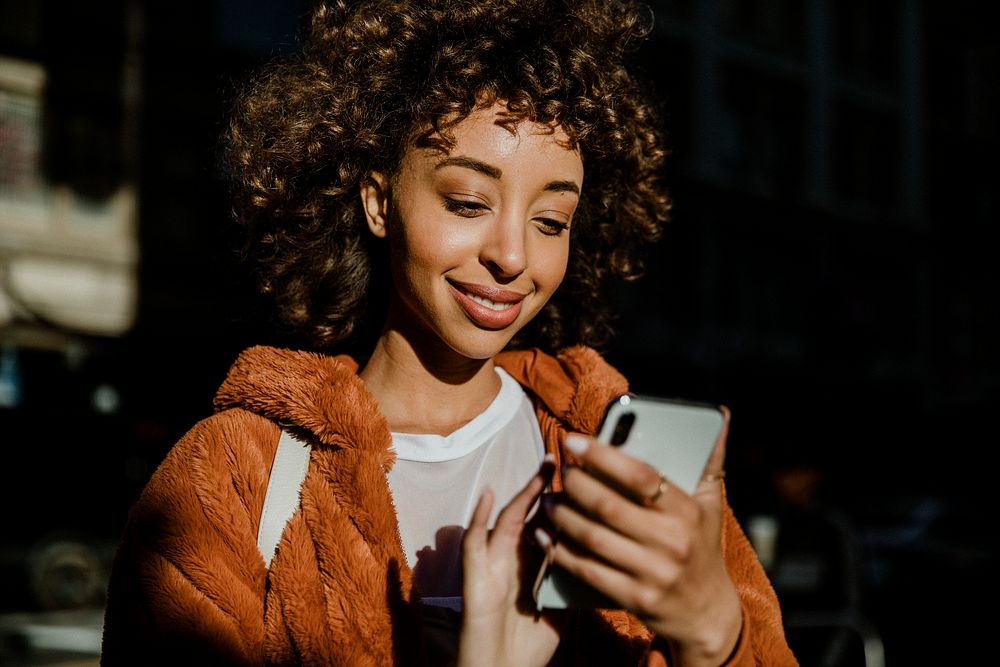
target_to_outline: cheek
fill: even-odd
[[[468,240],[463,238],[462,234],[441,228],[411,235],[405,244],[408,262],[413,270],[442,273],[459,264],[469,244]]]
[[[558,249],[553,248],[548,251],[539,258],[539,262],[536,268],[538,274],[545,284],[549,291],[553,291],[560,285],[565,276],[568,267],[569,253],[569,244],[567,242],[560,245]]]
[[[470,247],[474,246],[474,240],[460,229],[454,229],[442,224],[425,224],[404,230],[399,229],[393,244],[394,264],[398,276],[410,283],[408,290],[420,292],[426,290],[444,274],[462,264],[469,257]]]

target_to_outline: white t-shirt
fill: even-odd
[[[544,457],[544,447],[533,407],[519,384],[502,369],[496,368],[502,384],[500,391],[486,410],[450,435],[391,433],[397,460],[388,477],[398,518],[403,548],[425,604],[461,609],[461,540],[476,504],[485,487],[492,490],[495,499],[488,525],[493,525],[499,512],[538,470]]]

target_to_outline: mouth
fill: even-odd
[[[475,302],[485,307],[495,311],[501,312],[513,307],[518,304],[513,303],[496,302],[484,297],[474,294],[468,292],[464,292],[465,296],[471,299]]]
[[[511,325],[518,317],[525,295],[491,286],[485,285],[461,283],[449,280],[448,282],[451,293],[471,321],[478,326],[489,329],[501,329]]]

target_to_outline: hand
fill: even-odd
[[[669,483],[656,469],[612,447],[603,445],[586,436],[571,434],[567,439],[567,448],[577,455],[581,465],[570,467],[564,472],[564,499],[545,508],[557,532],[557,541],[543,533],[536,540],[549,544],[554,561],[637,615],[649,628],[670,644],[674,665],[718,665],[724,662],[736,647],[742,622],[741,607],[736,589],[726,570],[720,544],[722,496],[721,482],[725,435],[723,431],[706,468],[706,474],[691,497]]]
[[[492,491],[485,490],[477,505],[470,525],[463,539],[463,617],[457,660],[458,666],[487,664],[501,666],[546,665],[557,648],[562,624],[557,616],[551,613],[539,614],[530,603],[530,585],[534,569],[530,565],[529,549],[536,548],[525,537],[525,521],[530,509],[547,483],[552,463],[547,460],[542,469],[510,502],[500,513],[492,532],[486,528],[493,502]]]

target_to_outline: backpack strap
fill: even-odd
[[[282,430],[271,469],[258,531],[257,545],[266,566],[269,567],[278,546],[285,526],[299,504],[301,487],[307,471],[311,448],[309,444],[291,435],[288,431]]]

